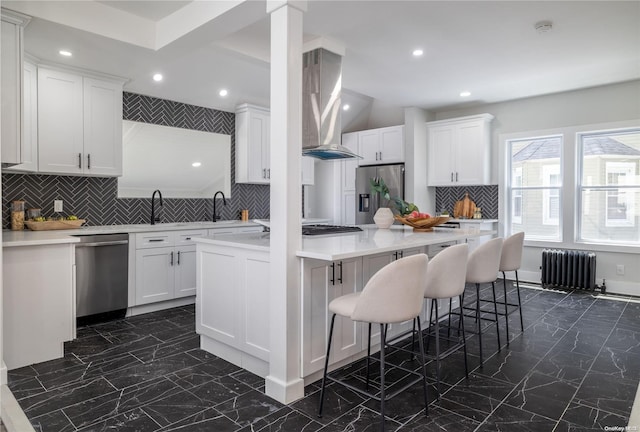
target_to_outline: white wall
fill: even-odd
[[[436,112],[436,120],[445,119],[487,112],[495,116],[492,126],[492,183],[498,184],[499,150],[499,136],[503,134],[542,130],[573,126],[637,120],[640,126],[640,80],[629,82],[500,103],[479,105],[452,111]],[[625,252],[597,251],[597,279],[606,279],[607,290],[613,292],[640,295],[640,252],[636,251]],[[540,256],[542,248],[527,246],[524,251],[521,278],[539,283]],[[619,263],[625,266],[625,276],[616,275],[616,267]]]

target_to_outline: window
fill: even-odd
[[[558,225],[560,216],[560,190],[556,188],[550,188],[550,186],[556,186],[560,185],[560,169],[559,165],[543,165],[542,169],[543,173],[543,183],[546,187],[543,191],[543,225]]]
[[[514,187],[512,195],[512,224],[522,224],[522,167],[517,167],[514,171],[514,181],[513,183]]]
[[[578,211],[579,227],[578,240],[601,243],[633,245],[638,245],[640,238],[638,202],[640,204],[640,129],[629,129],[620,131],[578,134],[579,152],[579,159],[581,174],[578,181],[579,199]]]
[[[562,189],[562,136],[552,136],[507,140],[509,166],[508,171],[508,202],[510,206],[510,218],[509,225],[511,233],[525,231],[527,239],[557,241],[561,241]]]

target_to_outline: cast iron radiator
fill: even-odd
[[[596,256],[593,252],[573,250],[560,250],[546,249],[542,251],[541,282],[543,287],[555,287],[591,290],[600,289],[604,292],[605,287],[600,288],[596,284]]]

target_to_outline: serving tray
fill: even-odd
[[[57,230],[72,229],[80,227],[85,221],[84,219],[78,219],[76,220],[48,221],[43,221],[39,222],[33,221],[25,221],[25,225],[31,230],[35,231],[50,230]]]

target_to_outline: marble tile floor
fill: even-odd
[[[329,384],[323,419],[316,416],[319,382],[306,386],[306,398],[285,406],[263,395],[265,381],[199,349],[198,338],[194,331],[194,307],[187,306],[77,329],[79,337],[65,346],[65,358],[9,371],[9,386],[36,431],[183,431],[241,431],[295,431],[379,431],[378,404],[336,384]],[[424,417],[421,386],[416,385],[387,404],[387,431],[602,431],[607,426],[626,426],[640,377],[640,303],[628,297],[613,298],[581,292],[571,293],[522,288],[525,331],[521,335],[518,314],[510,315],[510,344],[498,351],[494,328],[488,328],[483,340],[485,364],[479,365],[477,336],[469,336],[470,378],[465,380],[462,352],[453,354],[442,366],[441,400],[436,400],[434,362],[427,365],[431,381],[429,416]],[[350,381],[363,382],[364,360],[338,371]],[[406,353],[388,353],[389,360],[418,369],[420,365],[409,360]],[[500,331],[504,342],[505,322],[501,318]],[[467,300],[472,300],[475,290],[467,289]],[[466,320],[465,328],[474,328],[473,320]],[[395,370],[391,367],[386,379],[393,377]],[[484,286],[482,298],[490,293]]]

